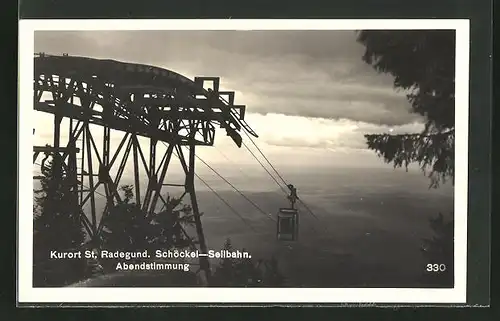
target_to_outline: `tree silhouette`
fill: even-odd
[[[373,150],[388,163],[392,163],[396,167],[407,167],[411,163],[417,163],[431,180],[430,187],[436,188],[449,178],[453,181],[454,177],[455,107],[455,30],[405,30],[399,31],[389,30],[364,30],[359,32],[357,40],[365,46],[365,52],[362,59],[380,73],[387,73],[394,76],[394,88],[407,91],[407,97],[412,107],[412,111],[426,117],[425,129],[420,133],[412,133],[401,135],[381,134],[366,136],[368,148]],[[453,221],[445,221],[441,212],[436,219],[431,219],[430,224],[435,236],[431,239],[425,239],[422,250],[428,262],[432,264],[444,264],[448,267],[443,273],[424,273],[424,281],[430,285],[453,286],[454,238]]]
[[[34,246],[33,283],[34,287],[47,286],[65,286],[80,281],[83,285],[90,282],[83,280],[89,277],[95,280],[96,285],[112,282],[116,278],[121,283],[149,283],[159,284],[163,281],[168,281],[163,274],[154,273],[149,276],[129,274],[119,275],[111,273],[111,279],[105,275],[115,271],[116,260],[110,259],[103,260],[95,259],[86,260],[83,254],[81,259],[50,259],[50,251],[69,252],[82,251],[90,249],[89,245],[96,245],[95,241],[89,243],[81,221],[81,211],[76,193],[71,189],[74,185],[74,177],[65,173],[63,169],[53,166],[51,162],[45,163],[46,158],[42,163],[41,189],[35,191],[34,214]],[[191,206],[182,203],[181,199],[166,197],[165,205],[159,212],[149,215],[135,203],[130,201],[134,198],[132,186],[126,185],[119,189],[124,195],[123,201],[110,208],[103,219],[103,228],[99,246],[103,249],[114,251],[143,251],[147,249],[180,249],[192,246],[192,241],[184,228],[195,224]],[[284,282],[284,278],[280,272],[274,259],[268,261],[260,260],[256,265],[251,259],[222,259],[220,266],[216,268],[213,286],[279,286]],[[173,271],[178,284],[192,285],[194,273]],[[227,241],[223,249],[233,250],[229,239]]]
[[[454,220],[445,220],[443,215],[441,213],[435,218],[430,220],[430,225],[434,232],[434,236],[428,239],[424,239],[424,243],[422,249],[424,255],[430,264],[445,264],[445,270],[436,272],[428,271],[426,270],[423,280],[430,285],[447,287],[454,284],[454,232]]]
[[[80,212],[75,193],[71,189],[71,179],[62,173],[56,176],[54,167],[50,162],[43,167],[40,190],[35,191],[33,258],[33,286],[37,287],[46,286],[64,286],[84,278],[86,274],[86,263],[84,259],[50,259],[50,251],[66,252],[82,250],[85,239],[85,233],[80,218]]]
[[[455,30],[405,30],[401,31],[371,30],[365,30],[358,33],[358,42],[362,43],[366,49],[362,59],[379,72],[394,75],[394,88],[407,92],[407,97],[412,107],[412,111],[425,117],[426,121],[424,132],[399,135],[384,134],[370,135],[365,135],[370,149],[374,150],[388,163],[392,163],[396,167],[407,166],[411,163],[418,163],[423,171],[431,178],[431,186],[436,187],[442,182],[449,178],[454,179],[454,143],[455,133],[454,129],[455,103]]]
[[[256,263],[250,259],[240,258],[242,259],[228,258],[223,258],[215,269],[211,285],[217,287],[273,287],[277,287],[283,285],[285,278],[279,270],[277,262],[273,257],[271,260],[260,260]],[[229,238],[227,239],[222,249],[230,251],[235,251]]]
[[[180,199],[169,197],[165,198],[166,203],[162,210],[150,216],[132,201],[134,197],[132,186],[126,184],[119,189],[124,195],[123,201],[110,209],[107,215],[103,220],[102,243],[102,248],[111,251],[138,251],[164,249],[183,249],[192,245],[192,241],[184,228],[194,224],[192,209],[189,205],[183,204]],[[245,287],[264,286],[272,287],[282,285],[285,279],[278,268],[277,263],[274,259],[268,261],[260,260],[256,263],[249,259],[233,259],[227,258],[222,260],[215,271],[211,286],[241,286]],[[161,284],[172,282],[172,278],[163,273],[150,273],[146,275],[134,273],[115,274],[116,263],[120,260],[110,259],[104,259],[92,264],[99,265],[102,269],[96,269],[93,280],[86,280],[84,284],[94,284],[98,286],[111,282],[118,282],[117,286],[123,286],[123,284],[135,284],[139,283],[143,286],[150,283]],[[170,275],[175,275],[176,283],[180,285],[192,286],[194,273],[190,272],[168,271]],[[225,243],[224,249],[231,251],[233,249],[229,239]]]
[[[174,198],[167,196],[165,205],[161,211],[149,215],[144,211],[136,203],[131,201],[134,197],[132,186],[126,185],[119,188],[124,194],[124,200],[110,209],[107,216],[103,220],[102,243],[102,247],[111,251],[138,251],[163,249],[164,250],[175,248],[180,249],[188,247],[192,244],[192,241],[185,231],[185,227],[189,226],[194,224],[193,215],[191,207],[182,203],[180,199]],[[106,260],[101,263],[106,270],[112,269],[115,264],[115,260]]]

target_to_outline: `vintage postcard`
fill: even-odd
[[[118,303],[466,303],[469,73],[469,20],[20,20],[19,137],[19,243],[18,285],[19,303]]]

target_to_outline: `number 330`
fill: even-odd
[[[446,271],[446,265],[444,264],[427,264],[426,266],[426,270],[429,272],[442,272]]]

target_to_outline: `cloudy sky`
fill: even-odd
[[[50,54],[69,54],[155,65],[177,72],[191,78],[195,76],[221,76],[221,90],[232,90],[236,92],[235,103],[248,106],[246,120],[259,135],[256,141],[272,162],[281,164],[334,165],[386,166],[371,152],[367,151],[363,134],[385,132],[401,133],[419,131],[422,127],[422,118],[409,112],[409,106],[404,94],[393,89],[391,76],[379,74],[361,60],[365,48],[356,42],[355,31],[74,31],[40,31],[35,33],[35,51]],[[216,137],[217,152],[208,147],[199,152],[207,161],[224,162],[220,150],[237,162],[251,162],[243,149],[238,151],[221,130]],[[37,115],[36,134],[37,144],[48,142],[51,121],[48,115]]]

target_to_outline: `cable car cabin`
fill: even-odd
[[[296,241],[298,238],[298,210],[290,208],[280,208],[278,213],[277,226],[277,239],[280,240]]]

